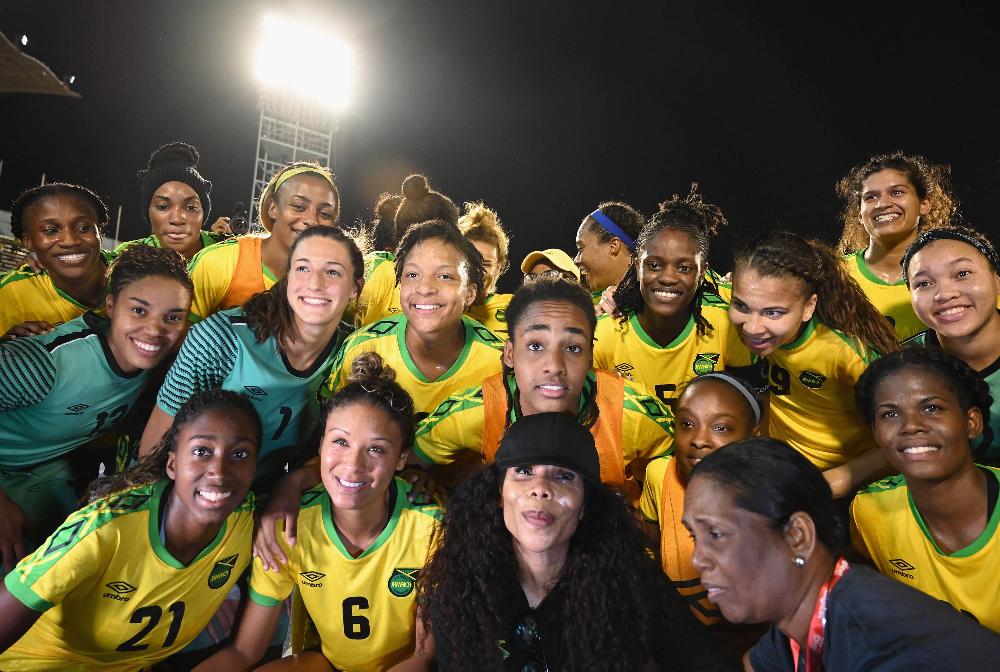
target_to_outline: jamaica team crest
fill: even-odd
[[[229,579],[235,566],[239,556],[236,554],[217,561],[209,575],[208,582],[208,586],[213,589],[217,589],[225,585]]]
[[[693,365],[693,370],[696,375],[703,375],[713,372],[720,358],[720,354],[710,353],[697,353]]]
[[[405,597],[409,595],[413,592],[415,581],[419,573],[419,568],[395,568],[388,582],[388,588],[391,594],[397,597]]]

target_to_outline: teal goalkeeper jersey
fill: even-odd
[[[298,371],[292,367],[272,335],[259,344],[240,307],[215,313],[192,327],[159,392],[156,405],[169,415],[174,416],[186,400],[203,389],[220,388],[244,394],[250,398],[261,419],[263,427],[262,443],[258,459],[255,486],[266,484],[283,470],[285,464],[294,458],[314,427],[319,413],[319,388],[329,377],[332,364],[348,331],[346,325],[339,331],[308,370]]]
[[[147,383],[148,374],[144,369],[128,375],[122,372],[105,341],[109,321],[89,313],[58,326],[47,334],[0,342],[0,468],[21,469],[59,457],[111,429],[127,414]]]

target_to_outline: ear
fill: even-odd
[[[273,221],[276,221],[277,215],[276,194],[272,194],[271,198],[269,200],[267,208],[269,218]]]
[[[805,323],[812,319],[815,311],[818,299],[818,295],[814,293],[807,299],[803,315],[802,322]]]
[[[30,252],[34,252],[31,240],[26,233],[21,236],[21,243],[24,248]]]
[[[513,353],[514,345],[511,339],[509,338],[504,341],[502,356],[502,363],[509,368],[513,368]]]
[[[396,464],[396,471],[398,472],[402,470],[406,467],[406,463],[410,452],[409,450],[402,451],[398,460]]]
[[[930,198],[926,198],[920,201],[919,213],[922,217],[928,215],[931,209],[931,202]]]
[[[176,451],[169,451],[166,466],[166,473],[168,477],[172,480],[176,480]]]
[[[363,278],[355,284],[355,289],[350,298],[354,299],[355,298],[360,298],[360,294],[361,294],[364,288],[365,282]]]
[[[815,526],[811,517],[800,511],[796,511],[790,518],[784,529],[784,539],[789,548],[791,557],[800,556],[809,559],[813,553],[817,543]]]
[[[966,415],[968,434],[969,440],[973,439],[981,434],[983,430],[983,420],[981,410],[977,407],[973,407],[968,410]]]
[[[469,282],[466,291],[466,297],[464,303],[464,307],[467,308],[471,306],[475,300],[477,296],[478,291],[476,286]]]
[[[618,256],[621,252],[624,246],[620,239],[616,238],[612,238],[610,242],[608,243],[609,247],[609,253],[613,256]]]
[[[111,293],[106,296],[105,303],[106,314],[109,318],[114,307],[115,298]]]

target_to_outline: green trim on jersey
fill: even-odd
[[[279,280],[269,268],[261,261],[261,267],[263,276],[271,281],[276,284]]]
[[[134,245],[144,245],[159,248],[163,247],[161,241],[154,233],[144,238],[124,242],[118,245],[114,250],[114,255],[119,255],[126,249]],[[228,240],[230,237],[223,234],[216,234],[212,232],[200,229],[199,238],[202,246],[202,250],[212,245]]]
[[[407,321],[405,313],[401,313],[397,319],[399,325],[396,329],[397,344],[400,355],[412,375],[418,380],[425,383],[440,382],[448,379],[458,371],[465,362],[472,347],[475,337],[471,318],[463,315],[462,319],[465,341],[462,349],[458,357],[449,369],[443,374],[432,381],[426,378],[416,365],[411,356],[406,345],[405,336]]]
[[[937,554],[947,557],[968,557],[973,555],[983,548],[993,536],[1000,522],[1000,506],[996,506],[982,533],[971,543],[965,547],[949,554],[940,549],[926,525],[912,498],[912,493],[908,488],[907,493],[907,499],[911,513],[920,529]],[[988,470],[1000,483],[1000,470],[988,467],[979,467]]]
[[[792,342],[778,347],[784,350],[792,350],[797,348],[804,344],[815,331],[818,318],[813,316],[806,325],[800,335],[795,338]]]
[[[149,504],[148,529],[149,541],[153,551],[159,559],[169,566],[176,569],[183,569],[188,566],[176,559],[164,545],[160,538],[160,522],[161,500],[165,493],[168,486],[171,482],[166,480],[161,480],[153,484]],[[224,521],[215,538],[207,545],[198,554],[189,564],[196,562],[212,551],[223,539],[225,535],[228,521]],[[246,505],[241,503],[241,507]]]
[[[188,263],[188,270],[189,274],[193,272],[195,268],[205,254],[210,249],[215,249],[222,246],[238,245],[240,237],[232,237],[213,244],[213,245],[204,248],[195,254]]]
[[[898,282],[888,282],[878,277],[870,268],[864,258],[864,254],[868,248],[865,248],[854,253],[850,253],[844,256],[844,258],[855,262],[860,273],[868,280],[877,285],[884,286],[896,286],[905,285],[905,281],[901,278]]]
[[[633,312],[629,318],[630,323],[636,333],[643,342],[651,347],[658,349],[669,349],[677,347],[680,344],[689,336],[695,325],[695,321],[692,315],[683,329],[673,341],[667,345],[662,346],[649,336],[642,327],[637,315]]]
[[[28,280],[38,276],[49,275],[44,269],[36,272],[29,266],[25,265],[9,272],[0,278],[0,289],[17,281]],[[56,286],[53,281],[52,287],[58,296],[83,312],[101,309],[102,305],[89,306],[78,301]],[[118,255],[118,250],[111,252],[102,249],[98,252],[107,270]],[[105,282],[105,294],[109,293],[110,277]]]

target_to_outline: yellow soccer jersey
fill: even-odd
[[[224,300],[229,293],[237,268],[240,253],[239,238],[232,238],[203,249],[194,256],[188,266],[194,289],[190,314],[191,321],[199,321],[220,310],[234,306],[224,305]],[[264,289],[270,289],[277,281],[272,271],[265,266],[261,259],[260,266]]]
[[[896,332],[897,340],[902,341],[927,328],[918,318],[912,308],[909,288],[902,279],[893,283],[889,283],[877,277],[868,266],[864,259],[864,249],[860,251],[843,256],[850,276],[856,280],[869,300],[881,314],[887,317],[893,325]]]
[[[418,424],[413,451],[427,464],[450,464],[461,458],[466,451],[482,456],[484,410],[481,384],[448,398],[428,417]],[[665,453],[673,447],[673,417],[669,409],[654,398],[638,392],[626,384],[622,428],[622,442],[625,467],[638,458],[652,458]],[[597,380],[592,370],[588,375],[579,404],[580,414],[584,412],[589,400],[595,393]]]
[[[466,310],[466,314],[482,324],[499,337],[505,339],[508,334],[506,320],[506,311],[513,294],[489,294],[482,305],[472,305]]]
[[[105,308],[103,304],[94,307],[86,306],[55,287],[49,274],[43,271],[37,273],[25,265],[4,275],[0,280],[0,335],[4,334],[12,327],[27,321],[45,321],[53,325],[61,324],[76,318],[89,311],[105,314]],[[101,254],[105,265],[109,265],[115,256],[102,250]]]
[[[705,280],[715,286],[717,290],[715,293],[726,302],[731,302],[732,290],[731,274],[724,275],[709,267],[705,273]]]
[[[982,534],[969,546],[950,554],[944,553],[935,543],[911,497],[904,476],[896,475],[873,484],[857,495],[852,504],[852,534],[857,550],[872,558],[881,573],[943,601],[974,617],[978,622],[996,632],[1000,632],[1000,541],[997,529],[1000,518],[1000,506],[995,508]],[[995,478],[1000,479],[1000,470],[987,468]]]
[[[326,387],[326,395],[332,394],[346,385],[352,362],[357,355],[369,351],[376,352],[396,372],[396,381],[413,397],[415,411],[419,420],[435,410],[452,392],[468,388],[501,371],[501,359],[502,341],[479,323],[467,316],[462,317],[465,328],[465,345],[461,353],[449,370],[433,381],[429,381],[419,370],[409,355],[405,342],[406,314],[400,313],[358,329],[346,342],[334,364],[330,379]]]
[[[858,412],[854,403],[854,385],[872,360],[879,355],[869,347],[863,348],[843,333],[830,328],[814,317],[796,340],[777,349],[766,358],[765,371],[770,389],[769,436],[786,442],[805,456],[821,471],[842,465],[876,446],[870,429]]]
[[[702,303],[702,314],[714,328],[703,335],[698,335],[693,315],[680,335],[670,344],[662,347],[646,334],[635,314],[622,324],[619,317],[608,315],[599,317],[595,333],[594,368],[615,370],[637,388],[656,396],[665,403],[671,404],[683,384],[702,374],[751,365],[753,358],[732,326],[727,313],[728,305],[716,296],[705,294]]]
[[[346,549],[333,522],[330,498],[321,484],[304,493],[298,521],[298,543],[293,547],[287,546],[279,529],[278,538],[289,562],[276,573],[263,570],[259,560],[254,563],[250,591],[251,599],[264,606],[276,606],[290,594],[293,588],[298,590],[320,637],[322,653],[337,669],[345,672],[385,670],[411,655],[415,647],[416,618],[415,581],[429,557],[439,529],[442,509],[436,504],[421,506],[408,503],[408,484],[397,478],[389,492],[393,509],[386,527],[373,544],[358,557],[351,556]],[[293,622],[293,630],[301,626]]]
[[[159,538],[161,503],[170,481],[163,480],[110,495],[72,514],[40,548],[20,562],[4,581],[9,592],[27,606],[44,614],[20,640],[0,656],[0,670],[139,670],[180,650],[205,627],[250,561],[253,520],[252,494],[231,514],[215,539],[186,567],[171,556]]]
[[[370,259],[365,265],[371,264],[371,270],[366,279],[365,284],[358,299],[357,324],[368,324],[401,313],[401,308],[399,288],[396,282],[394,258],[389,258],[381,255]]]

